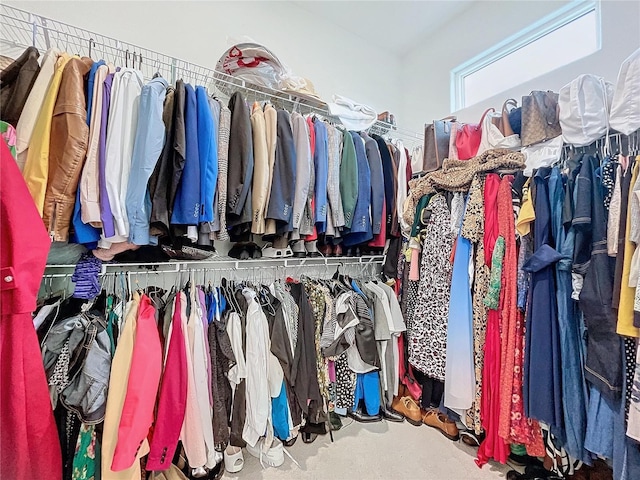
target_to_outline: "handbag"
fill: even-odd
[[[579,76],[571,82],[560,89],[558,98],[559,112],[559,120],[562,130],[563,142],[577,146],[587,146],[607,134],[609,129],[608,119],[609,115],[609,109],[613,95],[613,85],[599,76],[588,74],[584,74]]]
[[[459,160],[457,148],[456,143],[457,134],[459,129],[461,128],[461,124],[457,122],[451,122],[451,130],[449,146],[449,154],[447,158],[453,160]]]
[[[496,126],[500,132],[504,137],[507,137],[514,134],[514,132],[510,124],[509,117],[510,110],[509,112],[508,106],[512,106],[517,109],[517,100],[510,98],[505,101],[502,107],[501,114],[492,115],[491,118],[492,124]]]
[[[556,137],[562,134],[561,127],[559,121],[558,94],[551,91],[532,91],[530,95],[522,97],[522,128],[521,137],[523,146],[527,146],[542,142]]]
[[[445,158],[448,158],[449,152],[449,147],[451,132],[451,122],[456,120],[456,117],[450,116],[439,120],[435,120],[430,124],[425,124],[425,136],[423,154],[423,167],[422,172],[427,173],[440,169]]]
[[[482,125],[487,114],[496,110],[492,108],[488,108],[483,114],[479,123],[477,124],[465,124],[458,131],[456,139],[456,144],[459,160],[467,160],[473,157],[477,154],[480,145],[482,133]]]
[[[495,112],[491,112],[486,115],[481,130],[481,141],[476,155],[480,155],[488,150],[501,148],[504,149],[518,150],[521,146],[520,137],[516,134],[514,134],[509,124],[509,115],[506,108],[509,101],[512,105],[516,104],[515,100],[509,99],[504,104],[501,113]]]

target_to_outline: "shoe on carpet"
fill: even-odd
[[[470,446],[475,447],[479,447],[483,440],[484,440],[485,436],[484,432],[477,434],[472,430],[464,430],[460,432],[460,437],[463,443]],[[514,462],[516,465],[522,465],[518,463]]]
[[[365,413],[360,409],[356,409],[358,410],[348,412],[348,415],[356,421],[362,423],[371,423],[378,422],[382,420],[382,416],[380,414],[374,415],[369,415]]]
[[[515,465],[525,467],[531,465],[538,466],[542,467],[543,465],[542,461],[535,457],[530,456],[525,454],[526,455],[518,455],[512,452],[508,456],[508,461]]]
[[[395,411],[391,408],[383,405],[381,408],[381,413],[384,419],[392,422],[403,423],[405,418],[401,413]]]
[[[280,467],[284,462],[284,448],[282,442],[275,437],[270,447],[264,447],[265,439],[261,437],[253,447],[248,444],[246,446],[247,451],[253,456],[259,459],[262,466],[265,468],[265,464],[272,467]]]
[[[265,438],[261,437],[253,448],[248,443],[246,447],[249,453],[260,460],[262,467],[265,468],[265,464],[274,467],[280,467],[284,462],[284,457],[285,455],[290,458],[293,463],[300,468],[301,468],[299,464],[284,447],[282,442],[278,438],[274,438],[269,448],[264,446]]]
[[[434,408],[426,411],[423,416],[423,423],[433,428],[437,429],[447,438],[453,441],[459,440],[459,431],[455,423],[448,418],[445,414]]]
[[[423,416],[420,408],[410,396],[396,396],[392,403],[391,408],[405,417],[409,423],[415,426],[420,426],[423,422]]]
[[[335,431],[340,430],[341,427],[342,429],[342,421],[339,415],[334,412],[329,412],[329,422],[331,430]]]
[[[224,452],[224,462],[225,468],[228,472],[232,473],[236,473],[242,470],[244,463],[244,459],[241,447],[228,445]]]

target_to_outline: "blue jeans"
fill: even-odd
[[[376,415],[380,413],[380,394],[379,371],[374,371],[364,374],[357,374],[356,387],[354,397],[354,404],[353,409],[356,410],[360,400],[364,399],[367,415]]]

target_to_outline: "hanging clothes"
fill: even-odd
[[[473,313],[469,272],[472,249],[471,241],[461,235],[462,226],[460,221],[456,226],[457,236],[454,252],[447,330],[445,386],[444,393],[444,406],[456,411],[461,411],[471,408],[475,395],[475,376],[473,352]]]
[[[556,241],[556,249],[563,257],[556,264],[558,316],[562,365],[562,388],[565,449],[571,456],[584,462],[590,460],[584,448],[584,442],[586,431],[586,404],[587,394],[584,373],[584,360],[581,347],[582,341],[580,323],[580,315],[571,296],[572,291],[571,278],[571,263],[575,239],[575,229],[568,223],[563,222],[562,210],[565,204],[572,201],[572,191],[565,192],[562,175],[559,168],[554,167],[550,173],[549,188],[552,223],[552,233]],[[561,432],[553,432],[556,436]]]
[[[227,190],[227,223],[229,227],[234,227],[251,222],[251,185],[253,176],[254,162],[253,144],[252,140],[250,116],[244,100],[241,94],[237,92],[232,95],[228,106],[231,113],[230,135],[229,140]]]
[[[525,345],[536,345],[536,348],[525,348],[524,382],[523,389],[525,404],[526,416],[545,422],[553,428],[561,428],[562,422],[560,344],[557,314],[557,304],[554,300],[556,293],[555,282],[553,273],[554,265],[562,256],[553,249],[550,228],[551,221],[548,188],[546,178],[550,172],[549,168],[538,169],[534,177],[536,191],[534,203],[536,218],[534,229],[534,254],[523,267],[531,273],[530,305],[527,311],[527,322]],[[547,395],[541,396],[533,392],[547,391]]]
[[[35,477],[62,480],[62,465],[60,445],[47,388],[47,383],[31,315],[36,306],[35,301],[46,262],[50,241],[19,170],[6,144],[0,141],[0,191],[0,215],[3,219],[0,231],[2,242],[1,255],[2,287],[0,307],[0,382],[3,394],[0,409],[0,468],[3,477],[17,479]]]
[[[484,234],[484,194],[483,189],[484,181],[482,177],[476,176],[471,183],[467,205],[462,227],[462,235],[471,241],[475,247],[473,257],[474,262],[472,303],[473,321],[473,340],[475,375],[475,392],[473,405],[469,413],[469,424],[473,426],[474,431],[478,434],[482,431],[480,410],[482,395],[482,375],[484,360],[484,350],[487,316],[487,308],[484,303],[484,298],[489,286],[489,267],[485,262],[484,244],[483,240]]]
[[[418,296],[412,321],[408,347],[409,363],[418,370],[435,379],[444,380],[445,376],[447,325],[449,310],[451,274],[452,270],[450,259],[453,242],[453,235],[451,229],[451,215],[444,195],[436,195],[430,201],[428,207],[431,213],[425,232],[425,240],[423,245]]]

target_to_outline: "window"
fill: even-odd
[[[451,108],[454,111],[467,107],[522,83],[545,74],[595,52],[601,48],[600,22],[600,1],[575,1],[462,65],[452,71]]]

